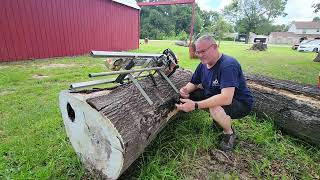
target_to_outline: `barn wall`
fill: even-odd
[[[135,49],[139,47],[139,10],[108,0],[18,0],[1,0],[0,11],[0,61],[9,61],[44,58],[68,56],[87,54],[92,50],[108,50],[110,51]]]

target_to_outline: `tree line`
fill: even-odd
[[[264,35],[268,35],[272,32],[281,32],[289,30],[287,25],[274,25],[273,20],[277,17],[287,15],[284,11],[287,0],[233,0],[231,4],[225,7],[222,12],[206,11],[201,10],[197,4],[196,8],[194,30],[194,35],[198,36],[204,33],[211,33],[219,39],[223,39],[227,33],[232,33],[237,32],[243,34],[249,34],[249,32]],[[187,39],[190,32],[192,9],[191,5],[169,5],[164,6],[146,6],[141,8],[140,31],[140,38],[159,39],[178,39],[183,40]],[[146,0],[137,0],[141,2]],[[159,1],[157,0],[148,0],[151,1]]]

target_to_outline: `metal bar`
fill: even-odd
[[[141,72],[145,71],[158,70],[165,69],[165,67],[153,67],[151,68],[145,68],[133,70],[128,70],[116,71],[110,72],[94,73],[90,73],[89,76],[90,77],[107,76],[110,75],[128,74],[129,73]]]
[[[159,70],[158,72],[161,76],[165,78],[166,81],[167,79],[167,81],[170,85],[175,91],[177,93],[179,93],[179,91],[171,81],[164,73],[163,71]]]
[[[70,89],[75,89],[87,87],[98,85],[110,83],[115,83],[115,80],[111,79],[103,79],[105,80],[100,80],[90,81],[84,82],[74,83],[70,85]],[[145,75],[143,76],[134,76],[135,79],[148,77],[150,75]],[[129,78],[127,77],[123,80],[128,80]]]
[[[92,81],[84,82],[74,83],[70,85],[70,88],[73,89],[81,88],[86,87],[98,85],[108,83],[112,83],[116,80],[108,79],[103,79],[105,80],[100,80]]]
[[[151,60],[152,59],[148,59],[148,61],[147,59],[141,67],[144,68],[145,68],[150,64]],[[142,72],[140,72],[136,75],[139,76],[140,76]]]
[[[130,74],[127,75],[129,78],[134,84],[138,89],[140,92],[145,98],[150,105],[154,105],[153,104],[152,100],[151,100],[143,89],[135,78]]]
[[[125,52],[120,52],[104,51],[91,51],[90,55],[93,57],[102,57],[100,58],[109,57],[115,57],[132,58],[148,58],[159,57],[164,54],[149,54],[141,53]]]

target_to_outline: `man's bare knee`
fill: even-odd
[[[210,113],[213,118],[216,119],[220,119],[225,117],[226,115],[225,111],[224,110],[221,106],[217,106],[209,108]]]

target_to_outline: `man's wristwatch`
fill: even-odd
[[[195,102],[195,110],[198,109],[198,104],[199,103]]]

